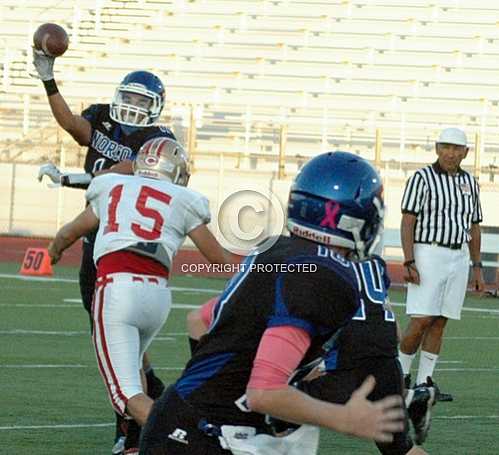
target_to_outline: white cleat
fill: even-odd
[[[112,455],[120,455],[124,453],[125,447],[125,436],[121,436],[116,442],[113,447],[112,450]]]

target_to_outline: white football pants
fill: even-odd
[[[143,392],[140,373],[144,353],[167,319],[171,305],[171,292],[166,278],[128,273],[113,273],[97,279],[92,312],[94,324],[93,340],[99,369],[105,384],[113,408],[123,416],[128,400],[135,395]]]

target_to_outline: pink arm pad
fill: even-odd
[[[201,312],[201,319],[204,324],[206,328],[210,327],[213,317],[213,309],[216,304],[217,304],[219,300],[219,296],[217,296],[205,302],[202,306],[200,310]]]
[[[262,389],[279,389],[287,387],[288,380],[291,374],[297,367],[304,356],[311,343],[310,335],[303,329],[292,326],[280,326],[266,329],[260,341],[259,347],[253,365],[253,367],[248,385],[248,388]]]

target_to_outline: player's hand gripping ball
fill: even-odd
[[[69,39],[67,34],[63,27],[53,23],[44,23],[38,27],[33,36],[34,49],[43,51],[47,56],[58,57],[64,54],[68,47]]]

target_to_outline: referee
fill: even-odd
[[[484,286],[480,256],[480,224],[482,217],[478,184],[474,177],[459,166],[469,150],[465,133],[456,127],[442,130],[436,145],[437,162],[420,169],[407,181],[402,201],[401,239],[404,256],[405,280],[408,284],[406,310],[411,319],[400,343],[399,357],[406,380],[406,386],[410,386],[410,370],[413,359],[421,345],[418,373],[415,384],[433,385],[432,377],[441,347],[444,330],[448,319],[460,319],[468,281],[470,257],[472,262],[472,286],[478,291],[482,291]],[[441,393],[436,400],[451,401],[453,396]]]

